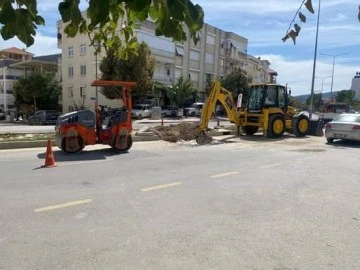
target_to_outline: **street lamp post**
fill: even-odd
[[[321,53],[321,55],[333,57],[332,75],[331,87],[330,94],[330,103],[332,100],[333,85],[334,75],[334,71],[335,61],[336,57],[337,57],[349,54],[350,53],[344,53],[336,55],[327,54],[323,53]]]
[[[325,77],[315,77],[315,78],[323,80],[322,81],[321,92],[322,94],[323,90],[324,79],[332,77],[333,76],[327,76]]]

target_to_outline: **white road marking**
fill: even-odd
[[[141,191],[145,192],[149,191],[153,191],[154,190],[166,188],[180,185],[183,183],[181,182],[175,182],[173,183],[165,184],[163,185],[159,185],[151,187],[141,189]]]
[[[271,164],[258,167],[261,169],[265,168],[269,168],[279,166],[283,164],[281,163],[273,163],[275,164]]]
[[[87,204],[93,201],[92,199],[87,199],[83,200],[73,201],[70,202],[54,205],[47,206],[45,207],[34,209],[34,212],[42,212],[54,210],[68,207],[80,205],[85,204]]]
[[[213,175],[209,177],[214,178],[225,177],[226,176],[238,174],[240,172],[237,172],[233,171],[235,172],[230,172],[214,175]]]

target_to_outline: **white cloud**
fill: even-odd
[[[26,47],[21,41],[16,38],[15,38],[5,41],[0,37],[0,49],[3,49],[11,47],[23,48],[27,51],[32,53],[36,56],[37,56],[60,53],[61,51],[57,47],[57,39],[58,38],[54,37],[45,36],[38,32],[38,33],[35,39],[35,42],[31,47],[27,48]]]
[[[311,90],[313,63],[313,59],[305,60],[289,60],[280,55],[268,54],[270,55],[258,55],[263,59],[268,59],[271,63],[271,68],[277,71],[279,75],[277,79],[279,84],[284,84],[288,83],[288,86],[291,87],[293,95],[309,94]],[[356,67],[352,65],[340,64],[335,63],[333,91],[337,91],[346,89],[350,89],[352,79],[356,71]],[[324,92],[330,92],[331,86],[331,80],[330,76],[332,75],[332,61],[327,62],[324,60],[318,58],[316,65],[316,76],[324,78]],[[315,79],[314,89],[315,93],[321,90],[322,79]]]

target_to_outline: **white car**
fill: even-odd
[[[196,117],[200,117],[201,115],[202,110],[204,105],[204,103],[193,103],[192,106],[184,109],[184,112],[186,116]]]
[[[143,118],[151,117],[151,107],[149,105],[145,104],[136,104],[138,105],[134,105],[132,109],[132,118],[142,119]]]
[[[325,136],[328,143],[332,143],[336,139],[352,140],[356,141],[360,141],[360,114],[345,114],[345,113],[335,117],[333,120],[325,125]]]

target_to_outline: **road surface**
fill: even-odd
[[[58,166],[54,168],[40,168],[44,163],[44,149],[0,150],[0,269],[184,269],[360,269],[360,210],[359,145],[337,143],[333,145],[325,145],[325,138],[314,137],[302,139],[286,136],[281,140],[265,140],[261,137],[244,137],[199,147],[191,143],[172,144],[159,141],[135,143],[129,154],[113,155],[110,150],[90,147],[82,154],[75,156],[66,156],[54,149],[55,158]]]
[[[21,125],[19,124],[7,123],[3,121],[0,121],[0,134],[3,133],[41,133],[54,132],[54,125],[40,126]],[[157,126],[161,124],[161,120],[153,120],[145,119],[141,120],[133,120],[133,129],[138,130],[145,126],[152,127]],[[178,124],[182,122],[197,122],[201,120],[198,118],[186,118],[181,120],[169,119],[164,119],[164,125],[171,125]],[[209,127],[213,127],[217,125],[217,120],[212,118],[209,123]],[[225,118],[221,118],[220,125],[231,125]]]

